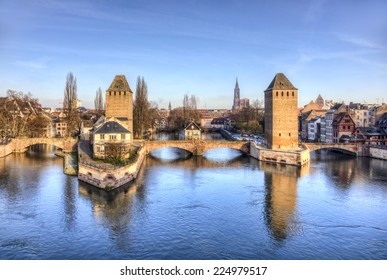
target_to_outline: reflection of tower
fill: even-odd
[[[281,73],[277,73],[267,89],[264,91],[265,95],[265,135],[268,147],[268,148],[273,149],[293,150],[298,148],[298,107],[297,103],[298,97],[298,89],[293,86],[291,82],[287,79],[285,75]]]
[[[238,79],[236,79],[236,84],[234,90],[234,97],[232,109],[232,112],[235,112],[239,110],[240,108],[240,91],[238,83]]]
[[[265,192],[265,211],[264,211],[267,224],[275,239],[286,239],[290,234],[296,230],[294,222],[295,214],[297,206],[297,183],[299,175],[303,174],[302,169],[306,170],[307,169],[288,165],[285,166],[262,163],[261,164],[260,168],[264,170]]]

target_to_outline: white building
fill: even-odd
[[[321,116],[320,118],[319,116],[312,119],[308,122],[308,140],[311,141],[316,141],[320,138],[321,124]]]

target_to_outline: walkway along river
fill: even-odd
[[[303,168],[263,163],[229,149],[218,149],[209,151],[202,157],[190,157],[181,150],[169,149],[156,150],[146,157],[137,179],[131,184],[108,193],[83,183],[73,176],[64,176],[62,159],[56,157],[52,146],[39,145],[31,147],[26,154],[13,154],[0,160],[0,259],[387,259],[387,161],[367,158],[358,158],[332,153],[311,153],[311,164]]]

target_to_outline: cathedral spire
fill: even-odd
[[[234,98],[233,102],[232,111],[235,112],[239,110],[240,108],[240,91],[238,82],[238,78],[236,78],[236,82],[234,90]]]

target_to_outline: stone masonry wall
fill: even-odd
[[[295,165],[301,166],[308,163],[310,160],[310,154],[309,149],[305,149],[301,151],[283,151],[266,149],[259,146],[251,142],[250,147],[250,156],[259,160],[262,161],[277,163]]]
[[[89,164],[84,161],[80,160],[78,168],[78,179],[102,189],[111,190],[119,187],[135,179],[141,167],[146,154],[145,149],[140,149],[138,157],[135,163],[121,167],[117,168],[104,168],[102,165],[98,167],[98,164]]]
[[[369,156],[373,158],[384,159],[382,160],[387,160],[387,149],[383,148],[371,147],[369,149]]]

